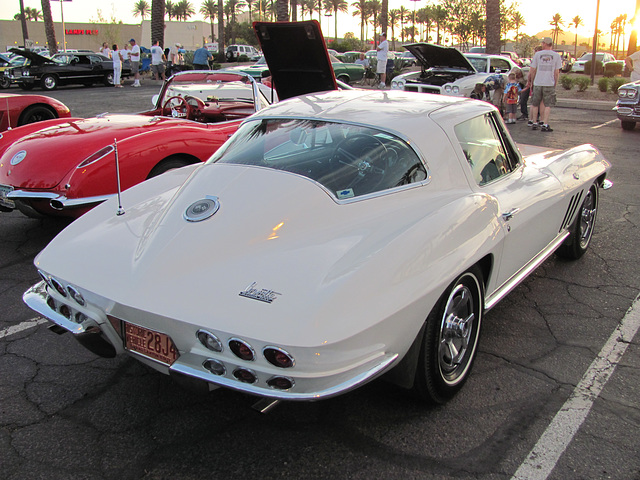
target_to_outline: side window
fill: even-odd
[[[466,121],[455,126],[455,132],[471,170],[476,183],[481,186],[498,179],[512,171],[518,163],[518,156],[510,142],[505,138],[497,121],[492,114],[486,114]]]
[[[491,58],[491,72],[493,73],[497,71],[498,70],[503,73],[508,72],[510,69],[509,63],[506,60],[493,58],[492,60]]]

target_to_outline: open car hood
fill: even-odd
[[[274,23],[270,22],[254,22],[253,27],[259,41],[272,77],[274,87],[278,94],[279,99],[283,100],[298,95],[338,89],[334,73],[323,36],[318,21],[311,21]]]
[[[12,48],[8,50],[20,56],[30,59],[32,65],[40,65],[46,63],[55,63],[54,61],[48,58],[27,50],[23,50],[15,48]]]
[[[436,68],[451,68],[467,70],[471,73],[477,72],[474,67],[462,53],[456,49],[451,47],[444,47],[432,44],[424,43],[407,44],[403,46],[415,56],[425,69]]]

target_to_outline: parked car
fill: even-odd
[[[174,76],[165,82],[152,110],[139,114],[105,114],[86,119],[77,118],[52,120],[20,127],[4,133],[0,141],[0,209],[5,211],[17,209],[30,216],[48,215],[77,217],[117,193],[116,157],[118,153],[121,188],[127,188],[172,169],[204,161],[234,133],[241,120],[267,105],[268,101],[251,77],[238,73],[219,71],[187,71]]]
[[[618,88],[618,99],[614,110],[616,111],[618,119],[621,121],[621,128],[624,130],[633,130],[637,122],[640,121],[640,81],[635,81],[624,84]]]
[[[516,52],[510,51],[501,51],[498,55],[504,56],[508,58],[515,64],[520,67],[523,66],[522,62],[519,56]]]
[[[562,60],[562,64],[561,71],[565,73],[571,72],[575,61],[573,57],[570,52],[561,50],[553,50],[560,55]]]
[[[24,90],[32,90],[36,85],[45,90],[55,90],[59,85],[80,84],[90,86],[96,83],[102,83],[107,86],[113,85],[113,61],[107,57],[97,53],[74,52],[59,53],[50,58],[45,57],[33,52],[25,50],[12,49],[10,50],[30,60],[28,66],[7,68],[4,75]],[[122,73],[122,78],[128,77],[132,70],[127,66],[123,66]]]
[[[447,402],[468,380],[477,351],[484,314],[554,252],[574,260],[589,248],[595,226],[600,192],[610,165],[595,147],[587,144],[564,151],[514,144],[497,110],[486,102],[398,91],[355,90],[335,91],[335,87],[275,104],[246,119],[230,141],[203,165],[173,171],[122,192],[123,214],[117,216],[118,203],[111,199],[66,228],[34,259],[42,281],[24,293],[25,303],[95,352],[108,358],[124,352],[162,373],[190,378],[191,382],[220,386],[275,400],[318,400],[348,392],[382,375],[432,402]],[[317,21],[254,25],[266,55],[271,41],[284,31],[292,43],[326,49]],[[280,68],[267,57],[281,97],[300,87],[300,79]],[[316,65],[317,88],[326,88],[334,82],[326,59]]]
[[[417,64],[417,60],[415,56],[409,51],[404,51],[400,56],[396,55],[396,58],[400,58],[402,63],[402,68],[416,66]]]
[[[585,72],[585,64],[592,59],[592,53],[585,53],[578,59],[574,62],[571,71],[575,73],[591,73],[589,72]],[[596,60],[603,63],[614,61],[616,60],[612,54],[605,52],[597,52],[596,55]]]
[[[5,72],[8,68],[15,67],[23,66],[28,61],[26,58],[9,53],[10,55],[0,54],[0,88],[3,89],[9,88],[11,85],[11,80],[5,76]]]
[[[391,89],[419,92],[423,93],[448,94],[462,96],[468,96],[476,83],[484,82],[489,75],[496,74],[504,74],[518,66],[505,56],[476,53],[463,54],[455,48],[440,46],[426,43],[406,44],[405,48],[417,58],[421,66],[421,71],[404,73],[395,77],[391,83]]]
[[[226,59],[230,62],[234,61],[238,61],[241,56],[246,56],[249,61],[256,61],[260,58],[261,54],[252,46],[246,45],[228,45],[226,52]]]
[[[45,120],[72,117],[69,108],[61,102],[52,98],[40,95],[20,95],[0,93],[0,132],[13,128]]]

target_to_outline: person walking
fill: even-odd
[[[209,64],[209,60],[213,58],[212,54],[203,46],[195,50],[193,58],[193,66],[195,70],[209,70],[210,68]]]
[[[117,44],[112,45],[111,55],[113,63],[113,71],[114,69],[113,77],[113,81],[114,87],[118,88],[122,88],[121,81],[121,74],[123,61],[124,59],[122,53],[121,53]]]
[[[141,87],[139,70],[141,56],[140,53],[140,46],[136,44],[136,40],[132,38],[129,42],[131,46],[130,57],[132,74],[134,75],[134,80],[133,87]]]
[[[386,70],[388,54],[389,47],[387,39],[386,33],[381,33],[379,39],[380,37],[380,42],[377,48],[377,64],[376,73],[380,75],[380,81],[379,88],[384,89],[386,85]]]
[[[151,69],[154,80],[165,80],[165,58],[163,50],[159,44],[159,40],[156,40],[150,50],[151,51],[152,61]]]
[[[530,123],[536,128],[533,122],[538,115],[540,109],[540,121],[538,125],[543,132],[552,132],[553,130],[548,123],[550,115],[551,109],[556,103],[556,98],[555,87],[559,77],[559,73],[562,66],[562,60],[559,54],[552,50],[553,42],[550,37],[545,37],[542,41],[541,50],[537,52],[533,56],[529,73],[527,86],[531,88],[533,93]]]

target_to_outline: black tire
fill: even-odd
[[[576,218],[571,227],[571,232],[556,252],[560,257],[572,260],[576,260],[582,257],[586,252],[590,244],[596,222],[599,199],[598,185],[594,182],[591,186],[581,206],[577,213]]]
[[[112,72],[105,74],[103,81],[104,85],[108,87],[109,86],[113,86],[114,82],[114,76],[113,72]]]
[[[34,88],[34,84],[22,83],[20,83],[19,86],[22,90],[27,91],[29,91],[33,89]]]
[[[623,130],[628,131],[634,130],[636,123],[637,122],[629,121],[621,121],[621,126]]]
[[[348,85],[350,84],[350,80],[349,76],[345,75],[341,75],[336,79]]]
[[[447,289],[440,298],[427,318],[423,337],[414,386],[415,390],[422,399],[432,403],[443,404],[452,398],[462,387],[470,374],[475,357],[481,328],[484,304],[484,286],[481,272],[477,267],[473,267],[458,277]]]
[[[170,157],[163,160],[155,166],[154,166],[147,177],[149,179],[157,176],[167,172],[168,171],[186,166],[194,163],[194,161],[186,157],[180,156],[173,156],[175,157]]]
[[[3,73],[0,77],[0,87],[1,89],[5,89],[10,88],[11,84],[11,82]]]
[[[46,74],[48,75],[43,76],[40,83],[42,89],[50,91],[56,89],[58,85],[58,79],[56,76],[51,74]]]
[[[34,105],[29,107],[21,114],[18,123],[19,127],[20,126],[40,121],[53,119],[58,117],[55,111],[49,108],[42,105]]]

